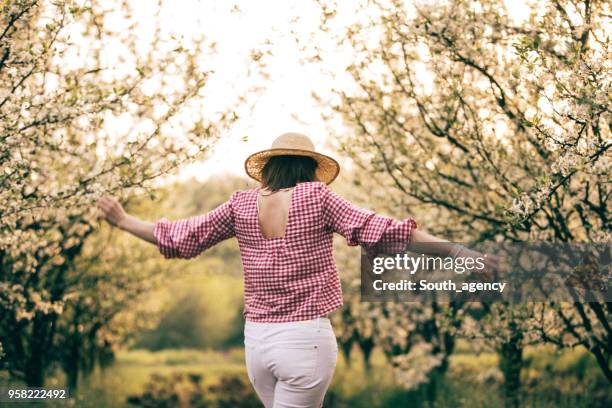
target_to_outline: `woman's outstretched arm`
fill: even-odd
[[[499,267],[501,257],[491,254],[483,254],[456,243],[453,243],[443,239],[438,238],[421,230],[414,230],[412,234],[408,247],[409,250],[413,252],[442,257],[465,257],[476,258],[482,256],[484,257],[484,262],[488,270]]]
[[[157,244],[157,240],[154,234],[154,230],[155,224],[151,222],[141,220],[131,215],[127,214],[117,199],[113,197],[103,197],[98,200],[97,206],[101,216],[110,224],[128,232],[135,236],[153,244]]]
[[[231,199],[220,205],[208,213],[173,221],[161,217],[155,222],[146,222],[126,213],[116,198],[112,197],[103,197],[97,202],[102,216],[112,225],[116,226],[140,238],[157,246],[161,254],[166,258],[180,258],[187,259],[192,258],[219,242],[229,238],[235,236],[232,203],[235,193]]]
[[[438,238],[421,230],[415,230],[412,234],[408,247],[409,250],[416,253],[423,253],[429,255],[433,255],[442,257],[451,256],[453,252],[458,246],[446,240]]]
[[[396,220],[391,218],[378,215],[372,211],[355,206],[334,192],[325,185],[321,184],[323,200],[323,216],[327,225],[334,231],[346,237],[349,245],[361,245],[375,255],[377,253],[395,253],[407,250],[413,252],[442,257],[468,257],[475,258],[485,255],[455,243],[436,237],[418,229],[413,219]],[[499,257],[487,254],[485,258],[485,264],[489,267],[496,267]]]

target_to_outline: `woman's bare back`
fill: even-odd
[[[284,237],[288,219],[288,215],[291,204],[291,200],[293,189],[287,189],[271,193],[267,190],[260,190],[257,198],[258,206],[258,217],[261,234],[267,239]]]

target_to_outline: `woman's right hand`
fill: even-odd
[[[98,200],[97,205],[99,212],[100,216],[104,218],[111,225],[120,227],[122,223],[126,220],[127,214],[120,203],[115,197],[109,196],[103,196]]]
[[[141,220],[131,215],[127,214],[117,199],[111,196],[104,196],[98,200],[97,207],[98,207],[100,216],[106,219],[111,225],[116,226],[150,243],[157,244],[157,240],[154,234],[155,228],[155,224],[151,222]]]

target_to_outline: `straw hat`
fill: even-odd
[[[304,156],[313,158],[318,164],[315,174],[317,180],[329,184],[336,178],[339,172],[339,165],[337,161],[330,157],[317,152],[315,150],[313,142],[307,136],[298,133],[290,132],[281,135],[274,140],[270,149],[257,152],[250,155],[245,161],[245,169],[247,174],[252,178],[260,182],[262,170],[269,158],[274,156],[289,155]]]

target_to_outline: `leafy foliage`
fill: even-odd
[[[204,37],[178,39],[160,26],[161,3],[137,12],[150,12],[147,19],[135,14],[135,4],[128,2],[19,0],[0,3],[0,186],[0,340],[6,355],[2,365],[32,385],[42,385],[47,367],[54,361],[61,361],[75,383],[78,365],[85,361],[92,361],[100,350],[102,361],[109,355],[116,338],[126,334],[114,331],[101,334],[104,328],[141,293],[155,285],[154,277],[161,270],[148,268],[145,273],[110,273],[101,267],[111,254],[103,247],[90,251],[88,260],[76,260],[97,227],[92,202],[102,194],[111,193],[122,197],[150,189],[155,179],[202,155],[238,117],[231,109],[213,114],[206,111],[204,89],[212,74],[206,59],[215,55],[215,43]],[[153,24],[151,35],[141,36],[145,19]],[[125,257],[114,266],[125,267],[131,262]],[[60,340],[67,346],[56,350],[53,346]],[[235,105],[243,103],[245,98],[237,96]],[[130,255],[146,257],[146,251]],[[91,358],[80,359],[81,352]]]
[[[257,407],[261,405],[257,396],[244,376],[233,375],[223,375],[218,382],[205,387],[202,386],[202,375],[195,373],[184,373],[176,372],[169,376],[164,376],[157,374],[152,374],[142,394],[128,397],[128,401],[131,405],[150,408],[160,408],[182,406],[194,408],[214,407],[221,408],[246,408]]]
[[[340,2],[321,0],[321,30],[330,34],[337,46],[353,56],[346,66],[347,78],[339,78],[330,98],[322,94],[314,95],[332,111],[324,114],[327,119],[341,118],[346,128],[336,133],[339,148],[352,158],[365,175],[356,181],[367,191],[384,190],[384,204],[403,216],[405,207],[411,208],[419,226],[456,241],[523,240],[606,242],[610,239],[610,103],[610,4],[601,0],[528,2],[530,14],[524,21],[514,20],[499,1],[391,2],[364,1],[350,7],[350,22],[344,30],[336,20],[347,11]],[[402,306],[382,304],[362,316],[367,333],[379,331],[377,339],[388,339],[400,361],[408,361],[410,339],[421,335],[433,359],[446,358],[436,333],[451,337],[447,350],[451,352],[455,334],[480,340],[499,351],[510,395],[516,395],[516,382],[522,366],[522,348],[528,343],[546,341],[565,347],[582,345],[593,353],[606,377],[611,381],[610,310],[604,303],[576,303],[513,307],[501,305],[467,310],[460,305]],[[405,379],[415,365],[407,364],[398,376],[409,388],[430,378],[415,370],[412,382]],[[318,44],[304,44],[305,58],[315,63],[326,59]],[[423,332],[418,326],[419,316],[430,316]]]

